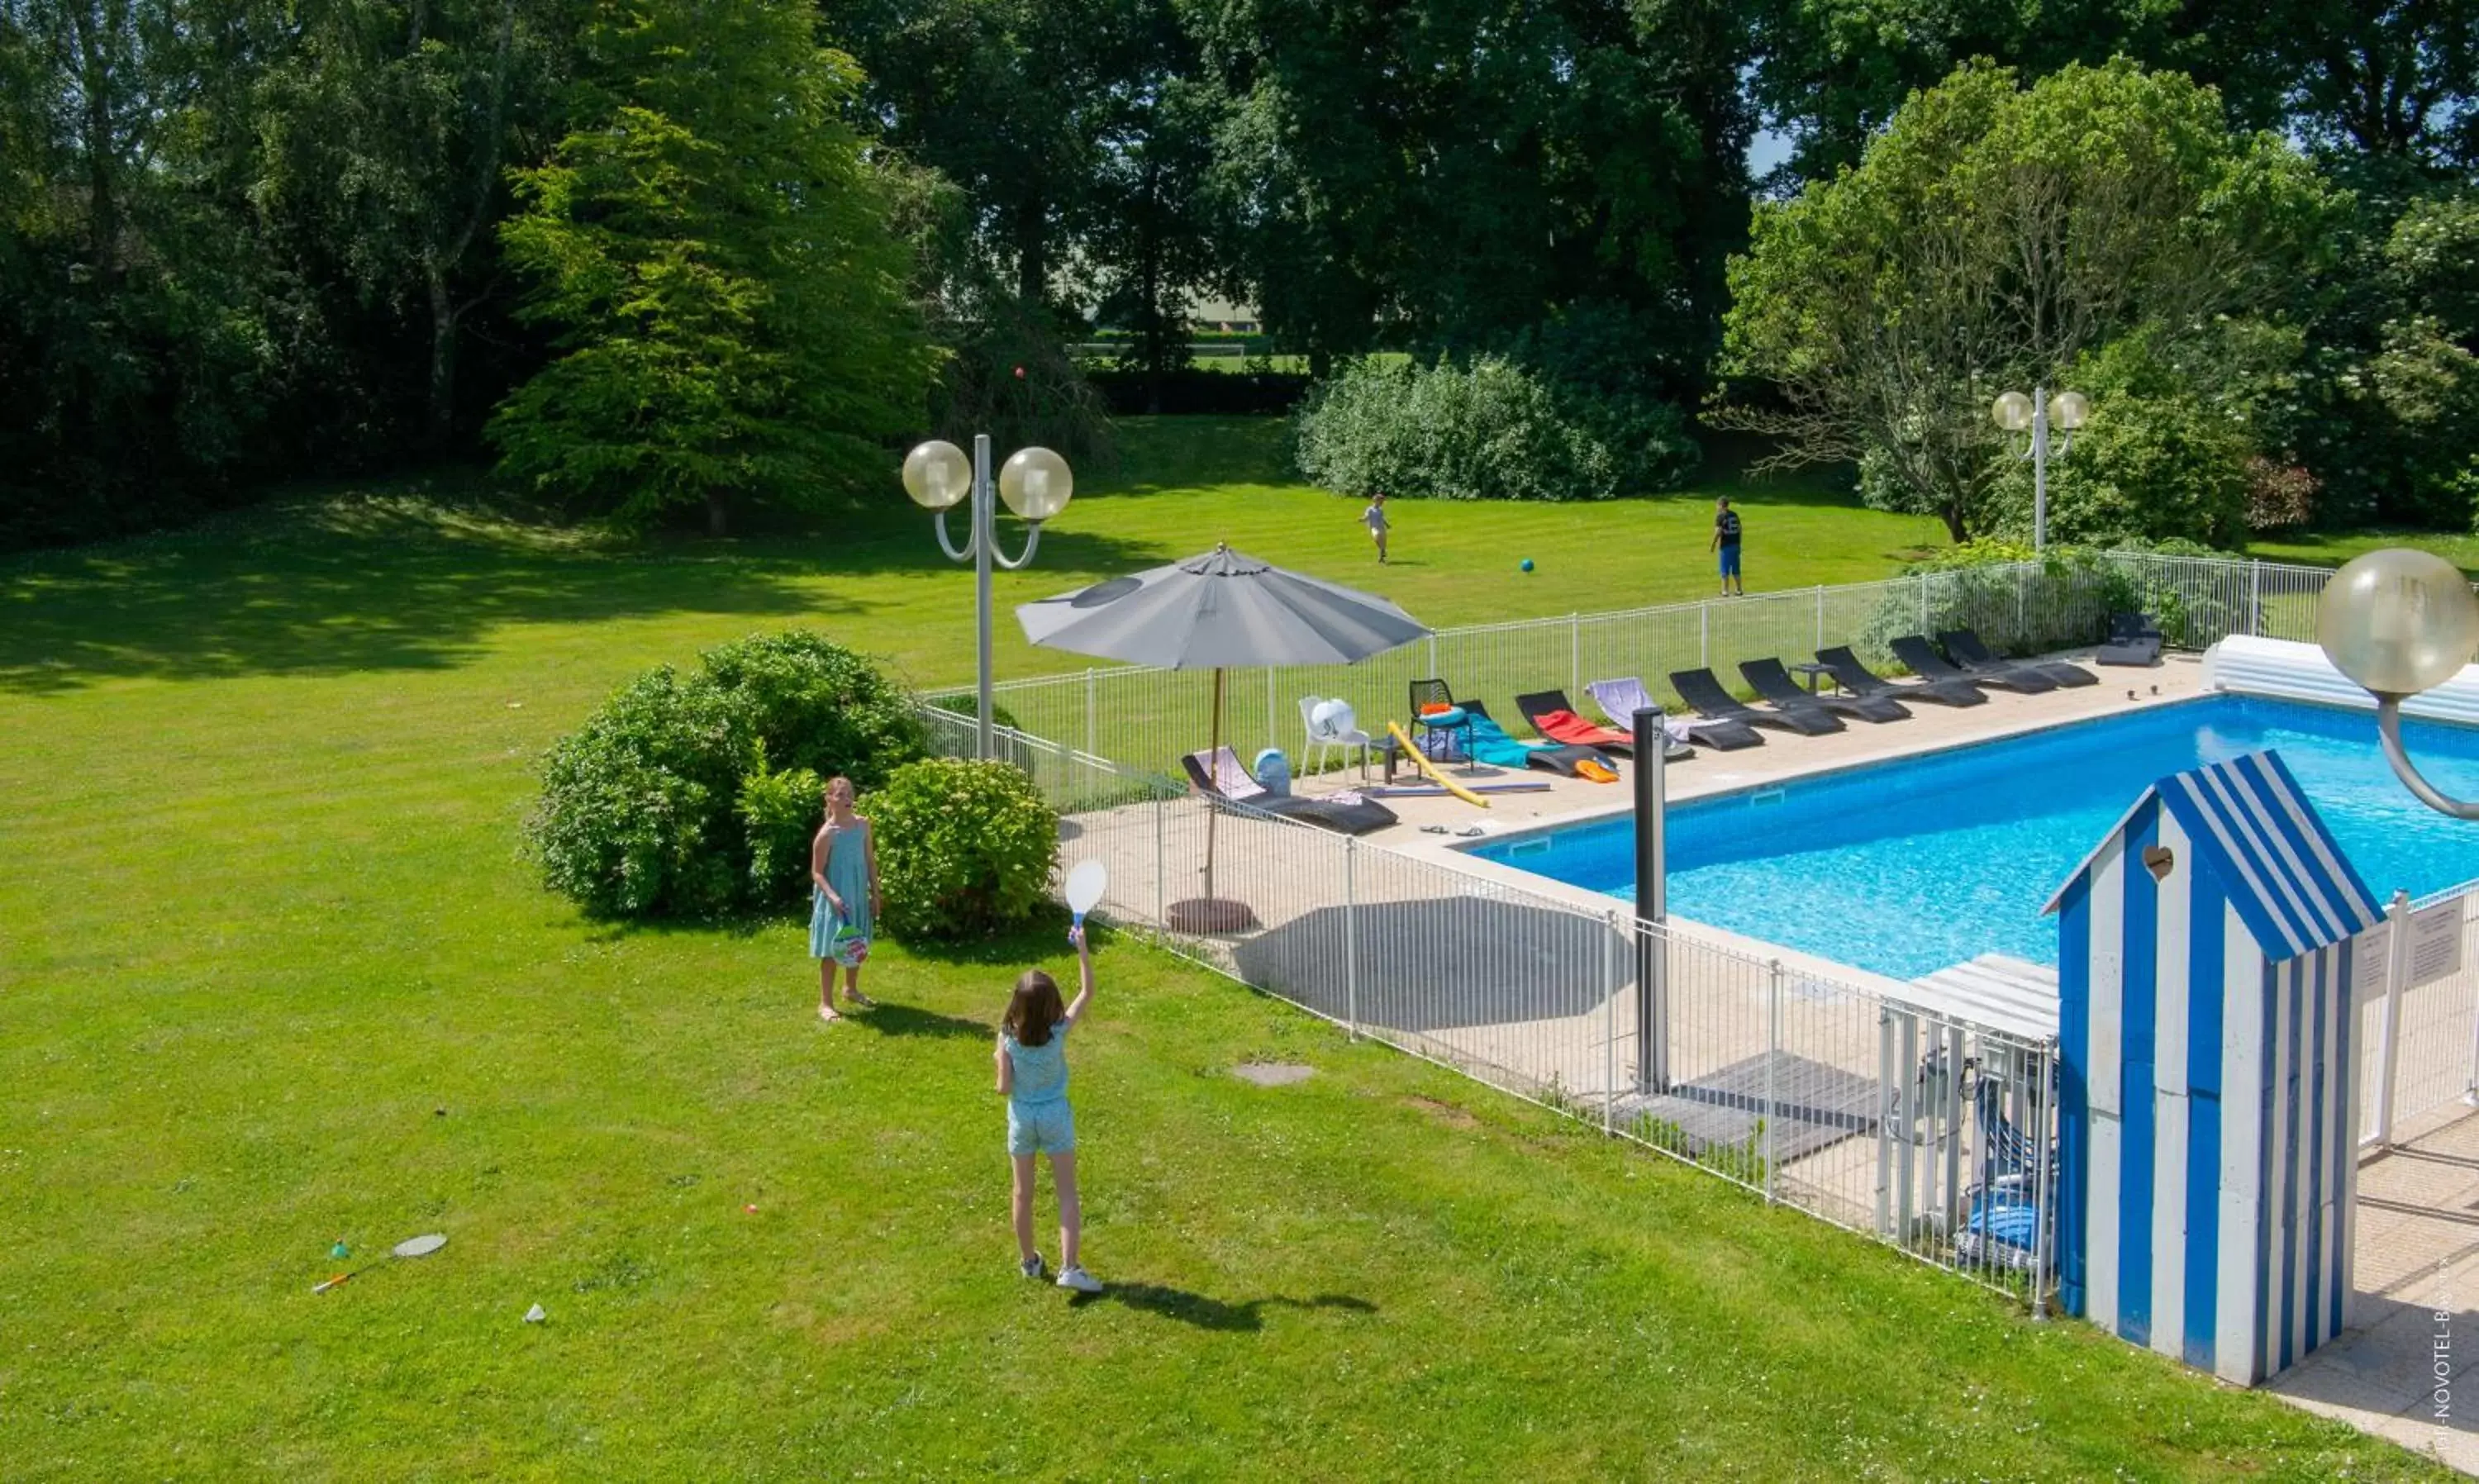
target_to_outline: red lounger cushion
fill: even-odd
[[[1553,740],[1571,745],[1625,744],[1633,740],[1627,735],[1594,724],[1568,710],[1556,710],[1540,713],[1532,719],[1536,729]]]

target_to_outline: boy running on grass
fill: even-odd
[[[1373,494],[1370,502],[1361,515],[1361,521],[1367,528],[1375,546],[1379,564],[1385,564],[1388,559],[1389,524],[1385,508],[1385,497],[1382,492]]]

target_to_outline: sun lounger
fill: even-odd
[[[2013,669],[2027,670],[2044,677],[2063,687],[2092,686],[2099,684],[2099,678],[2078,665],[2063,661],[2012,661],[1994,653],[1971,628],[1941,632],[1937,637],[1946,653],[1967,672],[1975,674]]]
[[[1818,735],[1844,730],[1842,722],[1819,706],[1798,705],[1759,709],[1731,697],[1708,668],[1671,673],[1670,682],[1687,704],[1703,717],[1792,731],[1806,735]]]
[[[1477,760],[1494,766],[1536,768],[1576,778],[1580,764],[1593,763],[1609,769],[1608,755],[1596,748],[1553,742],[1524,743],[1510,737],[1478,701],[1465,700],[1461,704],[1470,722],[1471,754]]]
[[[1886,680],[1868,670],[1847,645],[1816,651],[1818,662],[1825,665],[1839,685],[1860,697],[1881,697],[1905,701],[1916,700],[1958,706],[1985,704],[1986,694],[1967,683],[1924,680],[1914,684],[1898,684]]]
[[[1682,744],[1690,742],[1724,752],[1761,745],[1764,739],[1747,724],[1664,716],[1664,729],[1672,743],[1668,758],[1680,758]],[[1649,695],[1638,677],[1590,681],[1585,688],[1607,717],[1631,737],[1632,716],[1637,709],[1666,710]],[[1560,706],[1567,704],[1563,692],[1550,692]]]
[[[2109,615],[2108,640],[2095,654],[2095,663],[2113,666],[2149,667],[2159,662],[2164,637],[2148,615],[2122,612]]]
[[[1194,753],[1183,756],[1183,766],[1196,791],[1217,801],[1293,819],[1345,834],[1362,834],[1397,823],[1400,816],[1373,800],[1271,794],[1251,777],[1228,745],[1212,754]]]
[[[1859,697],[1815,694],[1801,685],[1777,658],[1742,661],[1737,668],[1757,693],[1779,707],[1804,703],[1840,714],[1878,723],[1906,719],[1912,713],[1899,702],[1883,696]]]
[[[1892,639],[1888,647],[1896,658],[1924,679],[1993,686],[2026,694],[2045,693],[2057,689],[2057,682],[2037,674],[2018,669],[1981,674],[1966,672],[1936,652],[1926,636],[1914,634]]]

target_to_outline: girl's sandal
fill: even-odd
[[[877,1001],[856,990],[846,990],[845,999],[848,1004],[873,1009],[877,1008]]]
[[[818,1011],[822,1022],[832,1023],[844,1017],[830,1005],[822,1004]]]

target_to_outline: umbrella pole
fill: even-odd
[[[1216,666],[1214,677],[1208,766],[1209,771],[1216,766],[1220,748],[1220,723],[1222,716],[1224,670]],[[1219,809],[1209,808],[1207,812],[1208,825],[1205,857],[1203,896],[1208,899],[1214,898],[1213,871],[1215,821]]]

